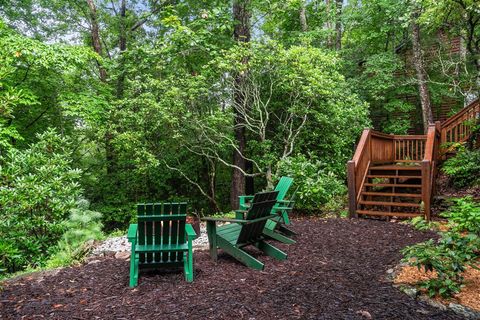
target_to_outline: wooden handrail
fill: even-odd
[[[472,126],[467,122],[477,120],[480,118],[480,103],[478,99],[477,99],[464,108],[459,112],[445,121],[445,122],[441,124],[441,145],[445,146],[446,143],[457,143],[466,141],[469,137],[472,132]],[[442,151],[443,154],[448,151],[448,149]]]
[[[366,149],[368,140],[369,140],[370,136],[370,135],[373,130],[369,129],[364,129],[363,131],[352,160],[356,165],[362,157]]]
[[[448,127],[453,123],[455,122],[467,113],[472,110],[476,107],[480,107],[480,100],[478,99],[470,103],[470,104],[466,106],[454,115],[449,118],[442,123],[442,129]]]
[[[435,138],[437,131],[435,125],[430,125],[427,132],[427,136],[426,140],[425,151],[423,160],[426,161],[433,161],[434,159],[434,150]]]

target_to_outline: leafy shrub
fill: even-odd
[[[101,213],[89,210],[89,203],[85,200],[81,200],[77,202],[77,208],[71,210],[69,218],[65,224],[67,230],[57,245],[58,250],[50,259],[47,263],[48,267],[55,267],[68,265],[81,260],[88,251],[88,242],[91,240],[97,240],[103,237],[102,229],[102,225],[100,221],[102,217]]]
[[[432,222],[431,221],[429,222],[424,219],[421,215],[410,220],[410,224],[416,229],[421,231],[425,231],[435,229],[438,225],[438,223]]]
[[[474,200],[472,196],[468,196],[463,198],[453,199],[454,205],[450,207],[448,211],[441,215],[449,219],[449,223],[453,230],[461,232],[465,231],[476,234],[476,235],[480,235],[480,204]]]
[[[438,274],[436,278],[422,282],[420,286],[425,289],[430,296],[439,295],[443,297],[447,297],[459,291],[463,281],[462,273],[469,265],[475,267],[476,260],[478,257],[478,251],[480,247],[480,240],[478,236],[474,234],[470,234],[463,236],[456,232],[449,232],[443,234],[439,241],[430,240],[404,248],[402,252],[405,256],[404,260],[410,264],[426,271],[434,271]]]
[[[52,130],[48,130],[37,136],[38,142],[24,150],[10,149],[4,156],[0,157],[0,210],[3,214],[0,224],[0,269],[5,269],[9,272],[21,270],[28,265],[37,266],[43,264],[66,229],[65,220],[70,210],[76,207],[76,200],[82,191],[78,182],[80,171],[72,168],[71,151],[69,142]]]
[[[444,173],[448,175],[453,186],[461,188],[474,185],[480,183],[480,149],[474,150],[469,150],[461,146],[460,146],[457,154],[453,157],[447,160],[444,164],[442,170]]]
[[[330,170],[320,161],[314,158],[308,159],[302,155],[286,158],[279,165],[279,171],[280,175],[285,175],[294,178],[294,182],[297,187],[296,203],[295,207],[301,209],[317,209],[321,206],[327,204],[331,201],[341,202],[338,197],[346,193],[346,188],[342,180],[334,173]],[[330,203],[327,207],[335,207],[335,203]]]

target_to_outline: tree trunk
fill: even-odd
[[[101,57],[103,56],[103,51],[100,38],[99,32],[99,28],[97,16],[96,8],[95,4],[93,0],[86,0],[89,7],[90,13],[90,23],[91,31],[92,45],[96,53]],[[98,63],[100,78],[102,82],[106,82],[106,70]]]
[[[234,33],[234,39],[238,42],[249,42],[251,37],[250,32],[250,15],[249,8],[250,0],[235,0],[233,4],[233,18],[235,22]],[[233,165],[245,171],[245,159],[242,157],[246,146],[246,140],[244,122],[241,112],[234,108],[235,112],[234,119],[234,134],[235,140],[238,146],[238,152],[236,149],[233,153],[233,157],[232,161]],[[245,193],[245,178],[243,173],[239,170],[234,168],[232,175],[232,185],[230,197],[230,202],[232,209],[238,208],[238,196],[239,196]],[[246,74],[238,74],[235,79],[235,90],[233,94],[234,103],[237,105],[245,105],[244,97],[239,90],[244,86]],[[247,63],[246,57],[242,62]]]
[[[326,12],[327,18],[324,26],[327,31],[327,46],[328,48],[332,48],[333,46],[333,42],[331,33],[332,31],[332,24],[330,12],[331,12],[331,2],[335,0],[325,0]]]
[[[337,51],[341,50],[342,30],[341,18],[343,6],[343,0],[336,0],[336,21],[335,26],[336,36],[335,47]]]
[[[430,94],[428,89],[427,80],[427,75],[425,69],[422,51],[421,49],[420,32],[420,27],[417,21],[419,14],[418,10],[415,10],[412,16],[412,33],[413,55],[413,60],[416,71],[422,110],[422,114],[424,131],[426,133],[429,125],[434,123],[432,111],[431,106]]]
[[[125,71],[124,64],[125,63],[124,59],[124,55],[123,55],[126,50],[127,46],[126,23],[126,0],[122,0],[119,15],[120,15],[119,20],[119,44],[118,42],[120,54],[119,59],[120,60],[119,67],[120,68],[118,77],[117,82],[116,94],[118,99],[122,99],[124,94]]]
[[[306,15],[306,5],[305,1],[302,1],[300,5],[299,16],[300,23],[302,32],[304,32],[308,31],[308,27]]]

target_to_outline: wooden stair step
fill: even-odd
[[[421,166],[411,166],[393,165],[382,165],[376,166],[374,165],[370,167],[370,169],[377,170],[417,170],[417,171],[421,170]]]
[[[356,210],[356,213],[359,214],[366,215],[383,216],[387,216],[406,217],[412,217],[423,216],[423,214],[421,213],[411,213],[391,212],[379,211],[361,210]]]
[[[386,187],[395,187],[412,188],[420,188],[423,186],[420,184],[399,184],[381,183],[366,183],[364,185],[366,186],[370,186],[375,187],[373,186]]]
[[[387,206],[404,207],[420,207],[420,204],[414,203],[393,202],[371,201],[361,200],[360,200],[359,203],[365,205]]]
[[[366,176],[369,178],[402,178],[406,179],[419,178],[421,179],[423,177],[419,176],[414,176],[396,175],[390,175],[374,174],[370,174]]]
[[[400,197],[419,198],[423,197],[422,196],[421,194],[401,193],[397,193],[381,192],[374,192],[369,191],[365,192],[362,192],[362,195],[379,196],[383,196]]]

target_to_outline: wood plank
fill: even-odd
[[[178,241],[178,224],[179,226],[178,220],[175,219],[171,221],[170,246],[171,245],[177,245]],[[171,216],[174,216],[178,214],[180,207],[178,203],[172,203],[172,211]],[[177,261],[177,253],[171,251],[170,256],[170,261]]]
[[[180,203],[179,206],[179,214],[183,216],[185,216],[185,218],[181,219],[179,219],[178,232],[178,244],[182,244],[186,243],[187,239],[186,238],[186,232],[185,227],[186,223],[187,207],[187,203]],[[183,254],[177,254],[177,261],[183,261]]]
[[[162,241],[161,234],[162,222],[160,221],[155,221],[154,224],[154,245],[159,246],[161,246]],[[160,216],[162,213],[162,204],[158,203],[155,203],[153,207],[153,216]],[[161,262],[162,255],[157,253],[154,253],[154,261],[157,262]]]
[[[145,222],[138,222],[138,244],[140,245],[144,245],[145,243]],[[145,215],[145,205],[143,204],[138,204],[137,207],[137,216],[140,217]],[[145,261],[145,254],[141,253],[140,255],[139,253],[139,263],[144,263]]]
[[[403,193],[399,193],[379,192],[374,192],[366,191],[362,193],[363,195],[378,196],[384,196],[399,197],[416,198],[420,198],[423,196],[420,194]]]
[[[412,188],[420,188],[423,186],[419,184],[400,184],[382,183],[365,183],[365,186],[376,187],[376,186],[381,187],[395,187]]]
[[[162,227],[162,246],[169,245],[170,243],[170,224],[172,224],[168,221],[164,221]],[[163,206],[163,214],[166,215],[171,215],[171,204],[169,203],[164,203]],[[169,260],[169,254],[170,253],[166,252],[162,254],[162,261],[166,262],[167,261]]]
[[[422,216],[422,214],[420,213],[413,213],[393,212],[376,211],[364,210],[357,210],[357,214],[366,215],[383,216],[387,216],[406,217],[413,217]]]
[[[146,240],[146,245],[153,245],[153,222],[151,221],[147,221],[145,222],[146,230],[146,236],[145,234]],[[145,205],[145,216],[149,216],[153,215],[153,204],[150,203]],[[151,253],[147,253],[146,259],[147,263],[149,263],[153,262],[153,254]]]
[[[385,206],[404,207],[415,207],[419,208],[420,206],[420,204],[416,203],[409,203],[397,202],[393,202],[373,201],[368,201],[362,200],[361,199],[360,204],[376,206]]]
[[[387,178],[394,179],[392,178],[409,179],[415,179],[422,178],[422,176],[420,175],[415,176],[397,175],[377,174],[371,174],[366,176],[369,178]]]
[[[372,170],[421,170],[421,166],[416,166],[398,165],[383,165],[375,166],[375,165],[370,168]]]

